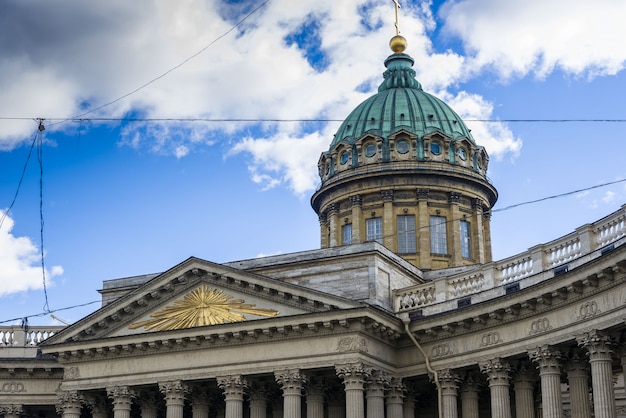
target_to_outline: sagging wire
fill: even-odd
[[[39,165],[39,195],[40,199],[39,203],[40,215],[40,252],[42,275],[44,298],[44,302],[43,311],[50,312],[47,290],[46,279],[45,259],[44,242],[44,227],[43,204],[43,132],[45,131],[45,127],[43,123],[44,119],[39,119],[37,139],[37,154]]]
[[[0,218],[0,230],[6,218],[10,212],[16,201],[23,181],[28,164],[32,154],[33,150],[38,138],[41,131],[38,130],[35,135],[31,144],[28,155],[21,174],[15,194],[11,203],[7,209]]]

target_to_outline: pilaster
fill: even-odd
[[[459,222],[461,218],[459,207],[460,201],[460,194],[455,192],[448,192],[448,201],[450,209],[450,233],[449,252],[452,256],[452,265],[455,266],[461,265],[462,257],[461,251],[460,230]]]
[[[393,195],[393,190],[383,190],[381,193],[383,201],[383,217],[382,221],[383,239],[383,245],[388,248],[397,251],[396,223],[394,218],[393,203],[394,193]]]
[[[352,243],[357,244],[363,242],[362,229],[363,218],[362,213],[362,195],[355,195],[350,198],[352,213]]]
[[[416,226],[418,230],[418,240],[420,259],[420,269],[431,269],[430,244],[430,234],[428,228],[430,224],[430,217],[428,209],[428,201],[429,193],[427,189],[417,189],[416,194],[417,194],[418,210],[418,222]]]

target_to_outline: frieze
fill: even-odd
[[[591,318],[597,315],[601,312],[596,301],[589,301],[580,305],[577,309],[577,319],[582,320],[586,319]]]
[[[74,366],[73,366],[64,370],[64,379],[67,380],[71,380],[80,378],[80,371],[78,367]]]
[[[354,337],[346,337],[339,340],[337,348],[337,352],[344,352],[359,351],[367,353],[368,352],[367,348],[367,344],[364,338]]]
[[[552,327],[549,322],[549,319],[544,317],[534,321],[531,324],[531,328],[529,334],[529,335],[533,335],[541,333],[546,332],[552,329]]]
[[[4,382],[0,388],[0,393],[22,393],[26,392],[25,385],[21,382],[16,382],[12,381],[14,382]]]
[[[502,342],[503,342],[498,332],[489,332],[482,335],[480,347],[484,347],[498,344]]]
[[[433,347],[431,351],[431,357],[434,358],[444,357],[453,354],[452,350],[449,345],[450,344],[445,343],[444,344],[440,344]]]

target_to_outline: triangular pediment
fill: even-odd
[[[45,346],[59,343],[85,341],[204,327],[233,323],[275,319],[283,317],[359,307],[359,303],[310,289],[195,258],[191,258],[159,275],[45,341]]]

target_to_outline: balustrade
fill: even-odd
[[[407,312],[428,306],[448,302],[516,282],[531,276],[540,277],[539,274],[576,261],[583,262],[601,255],[601,251],[610,244],[619,245],[626,240],[626,204],[619,210],[595,223],[578,228],[575,232],[543,245],[539,245],[523,253],[510,257],[499,262],[484,265],[480,270],[473,270],[450,277],[442,277],[426,283],[395,291],[394,296],[396,312]],[[541,280],[547,280],[553,276],[545,275]],[[456,308],[456,304],[450,303],[450,309]],[[500,294],[494,292],[494,297]]]

